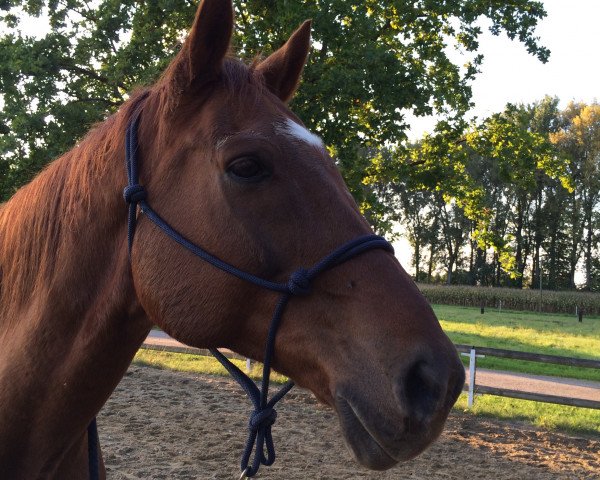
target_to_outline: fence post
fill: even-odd
[[[468,408],[472,408],[474,403],[474,395],[476,379],[476,351],[473,346],[470,351],[469,358],[469,376],[468,399]]]
[[[250,358],[247,358],[246,361],[246,371],[248,374],[251,373],[252,367],[252,362]]]

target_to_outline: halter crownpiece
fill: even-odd
[[[274,407],[293,386],[293,382],[287,382],[269,401],[268,394],[271,366],[274,353],[275,337],[287,304],[293,296],[310,296],[312,281],[320,274],[364,252],[375,249],[381,249],[393,253],[393,246],[382,237],[375,235],[361,236],[339,247],[309,269],[301,268],[292,273],[287,282],[283,283],[272,282],[243,271],[221,260],[190,241],[174,229],[151,208],[147,201],[147,193],[143,186],[138,183],[137,133],[141,112],[139,108],[129,122],[126,134],[126,164],[128,184],[124,191],[124,197],[128,205],[128,244],[130,259],[136,225],[138,204],[143,214],[168,236],[200,258],[221,270],[258,286],[281,294],[275,308],[268,332],[263,365],[262,383],[260,388],[235,365],[216,349],[209,350],[240,385],[253,403],[254,409],[249,421],[249,434],[241,461],[241,478],[249,478],[255,476],[261,464],[272,465],[275,460],[275,452],[271,429],[277,417]],[[254,457],[250,465],[250,459],[254,450]]]

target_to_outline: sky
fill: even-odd
[[[503,110],[506,103],[531,103],[547,95],[556,96],[560,99],[560,108],[565,107],[571,100],[589,103],[600,99],[600,0],[543,0],[548,15],[537,27],[536,36],[540,37],[540,43],[551,50],[550,60],[544,65],[537,58],[527,53],[525,46],[517,41],[511,41],[503,34],[496,37],[485,31],[481,38],[479,51],[485,58],[480,73],[472,85],[474,107],[468,115],[483,118]],[[411,129],[409,138],[420,138],[424,132],[432,131],[435,124],[435,118],[410,118]],[[394,243],[397,255],[405,269],[413,274],[410,245],[406,239]]]
[[[479,75],[472,85],[475,106],[468,115],[483,118],[502,110],[507,103],[531,103],[547,95],[556,96],[561,100],[561,108],[571,100],[592,102],[596,99],[600,100],[600,30],[598,22],[600,18],[600,0],[543,0],[548,16],[541,21],[535,31],[536,36],[540,37],[540,43],[551,50],[551,56],[546,64],[541,63],[537,58],[527,53],[526,48],[518,40],[512,41],[504,34],[495,37],[485,28],[481,38],[479,51],[485,58]],[[420,119],[410,118],[411,138],[419,138],[424,132],[433,130],[435,119],[430,118]],[[453,58],[458,62],[462,60],[457,53]]]

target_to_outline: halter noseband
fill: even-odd
[[[287,304],[292,296],[302,296],[309,295],[312,281],[320,274],[368,250],[381,248],[393,254],[393,246],[383,238],[375,235],[362,236],[342,245],[309,269],[301,268],[293,272],[286,283],[272,282],[243,271],[221,260],[190,241],[174,229],[148,205],[146,189],[138,182],[137,133],[141,112],[139,108],[128,124],[126,135],[126,164],[128,184],[124,191],[124,197],[129,206],[128,215],[128,245],[130,257],[135,232],[138,204],[143,214],[167,235],[192,253],[220,270],[261,287],[281,294],[275,308],[269,329],[266,344],[261,388],[221,353],[215,349],[210,349],[212,353],[242,387],[255,407],[249,422],[249,436],[241,460],[241,478],[252,477],[256,474],[261,464],[270,466],[276,460],[271,428],[277,417],[274,407],[293,386],[293,382],[287,383],[268,401],[269,381],[276,334]],[[251,466],[249,461],[254,449],[255,454]]]

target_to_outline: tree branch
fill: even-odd
[[[78,98],[74,99],[71,103],[103,103],[110,106],[118,106],[122,103],[120,102],[115,102],[104,98],[96,97],[91,97],[87,98]]]
[[[82,74],[99,81],[105,84],[110,86],[114,86],[122,89],[127,91],[127,86],[121,82],[113,82],[108,78],[99,74],[93,70],[75,65],[64,64],[60,64],[59,67],[66,70],[70,72],[74,72]]]
[[[88,11],[82,11],[71,6],[66,3],[59,0],[59,2],[57,2],[66,8],[66,9],[74,12],[79,15],[83,18],[91,22],[95,23],[99,22],[97,18],[91,14],[91,9],[89,9],[89,6],[86,1],[86,6],[88,7]]]

